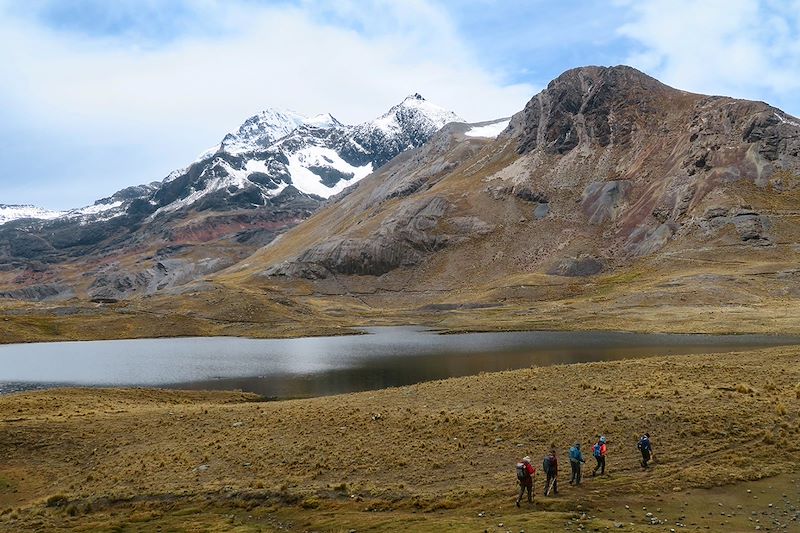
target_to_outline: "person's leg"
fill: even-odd
[[[582,466],[580,462],[578,462],[577,465],[576,481],[576,485],[580,485],[581,481],[582,471]]]
[[[599,457],[595,457],[596,461],[596,466],[593,471],[592,476],[594,477],[599,469],[600,469],[601,463],[601,458]]]
[[[601,457],[601,475],[604,475],[606,464],[606,457]]]
[[[569,484],[571,485],[575,482],[576,476],[576,464],[574,461],[570,461],[571,469],[571,478]]]
[[[531,481],[532,482],[527,485],[528,503],[532,503],[533,501],[533,482]]]
[[[524,494],[525,490],[526,487],[524,483],[520,482],[520,488],[519,495],[515,503],[518,508]]]
[[[555,477],[554,475],[552,489],[554,494],[558,496],[557,474]]]

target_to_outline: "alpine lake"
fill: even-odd
[[[755,335],[714,335],[640,334],[616,332],[557,332],[547,331],[440,334],[420,327],[377,327],[364,329],[361,335],[283,339],[250,339],[230,337],[148,339],[0,345],[0,394],[42,388],[83,386],[96,387],[147,387],[201,390],[241,390],[276,399],[303,398],[379,389],[467,375],[539,366],[695,353],[722,353],[759,347],[800,344],[800,337]]]

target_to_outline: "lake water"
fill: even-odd
[[[534,366],[689,353],[723,352],[762,346],[800,344],[800,337],[748,335],[724,336],[702,335],[654,335],[608,332],[509,332],[444,335],[414,327],[367,328],[365,335],[284,339],[248,339],[224,337],[154,339],[0,345],[0,393],[55,386],[148,386],[189,389],[243,390],[277,398],[310,397],[399,386],[443,378]]]

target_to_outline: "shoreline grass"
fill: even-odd
[[[691,494],[707,491],[709,501],[729,493],[735,505],[756,505],[742,485],[766,478],[795,494],[800,458],[800,347],[775,347],[714,354],[697,354],[532,368],[430,382],[406,387],[309,399],[262,402],[247,394],[113,389],[48,390],[0,397],[0,451],[6,459],[0,466],[0,478],[10,490],[0,491],[0,530],[151,530],[157,528],[187,531],[356,530],[506,530],[496,524],[508,523],[527,531],[614,527],[616,521],[629,531],[649,530],[643,512],[629,517],[623,505],[678,509]],[[535,508],[516,511],[513,463],[528,453],[538,461],[554,443],[561,459],[561,496],[545,500],[538,494]],[[609,437],[609,476],[587,480],[580,490],[568,486],[567,446],[579,438],[588,456],[592,438],[600,432]],[[651,472],[640,471],[634,442],[643,430],[651,432],[658,461]],[[695,524],[711,524],[698,504],[693,512]]]

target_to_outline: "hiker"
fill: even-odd
[[[558,462],[555,449],[551,449],[549,455],[545,456],[543,463],[543,469],[546,474],[546,484],[544,492],[544,495],[548,497],[551,487],[554,494],[558,495],[557,481],[558,467]]]
[[[576,442],[574,446],[570,448],[569,453],[570,464],[572,469],[570,484],[580,485],[581,479],[581,464],[586,462],[580,449],[580,443]]]
[[[645,433],[640,439],[637,446],[640,451],[642,455],[642,459],[641,464],[645,471],[648,467],[648,463],[653,455],[652,450],[652,446],[650,440],[649,434]]]
[[[604,436],[600,436],[599,440],[594,444],[593,449],[593,454],[597,462],[597,464],[592,474],[593,478],[595,476],[598,470],[601,470],[601,475],[605,475],[604,474],[606,463],[606,456],[607,454],[606,439]]]
[[[531,464],[531,458],[526,456],[516,465],[517,477],[520,487],[519,495],[516,501],[516,506],[520,508],[520,503],[525,492],[527,489],[528,503],[533,503],[533,479],[535,475],[535,469]]]

